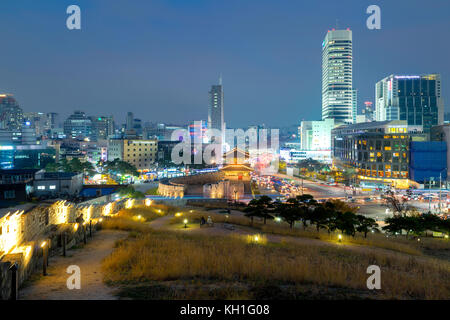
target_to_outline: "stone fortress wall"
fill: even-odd
[[[17,273],[16,287],[20,286],[38,267],[42,267],[43,261],[43,245],[48,249],[49,255],[62,254],[63,246],[63,236],[66,240],[66,250],[78,243],[86,241],[86,237],[99,228],[103,219],[115,214],[123,208],[130,208],[136,205],[150,205],[150,199],[124,199],[116,201],[109,201],[105,199],[101,203],[89,201],[85,203],[75,204],[63,200],[54,202],[43,202],[37,205],[24,205],[12,208],[4,209],[0,213],[0,300],[11,299],[13,284],[12,272],[11,267],[18,266]]]

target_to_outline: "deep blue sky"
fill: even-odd
[[[444,103],[450,91],[449,33],[450,29],[450,0],[387,0],[293,1],[279,0],[91,0],[83,1],[49,0],[0,0],[0,90],[14,94],[25,111],[60,112],[64,117],[77,108],[93,115],[113,114],[120,124],[128,110],[145,121],[181,122],[207,118],[208,90],[222,72],[225,92],[225,118],[228,126],[236,127],[262,123],[275,126],[296,124],[303,119],[321,119],[321,43],[328,29],[335,27],[337,18],[340,28],[350,27],[353,31],[354,65],[354,85],[359,91],[359,106],[366,100],[373,100],[375,82],[392,73],[410,74],[436,72],[442,74]],[[82,31],[66,30],[66,7],[71,4],[80,5],[82,12]],[[371,4],[378,4],[382,11],[382,30],[366,29],[366,8]]]

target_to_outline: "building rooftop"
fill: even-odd
[[[75,172],[46,172],[41,175],[42,176],[37,177],[37,180],[41,180],[60,179],[69,179],[81,173]]]
[[[16,175],[29,174],[33,174],[42,169],[0,169],[0,175]]]

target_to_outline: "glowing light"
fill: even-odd
[[[341,242],[342,240],[342,236],[340,233],[338,236],[338,241]]]
[[[189,222],[187,221],[189,220],[185,219],[183,220],[184,224],[187,224]]]
[[[74,226],[74,231],[77,231],[79,226],[77,222]]]
[[[258,242],[259,241],[259,237],[260,236],[256,235],[254,237],[255,242]]]
[[[134,203],[134,199],[128,199],[126,202],[125,207],[126,209],[130,209],[132,208]]]
[[[21,216],[24,211],[17,211],[13,213],[7,213],[4,217],[0,219],[0,226],[2,229],[2,233],[0,236],[0,251],[7,253],[18,245],[20,240],[20,236],[22,233],[22,229]]]
[[[41,247],[44,248],[46,245],[47,244],[46,241],[44,241],[41,243]]]
[[[445,235],[444,238],[448,239],[450,237],[447,235]]]
[[[103,222],[103,219],[101,218],[100,217],[99,222]]]
[[[182,215],[182,213],[180,212],[178,212],[174,215],[177,217],[183,216]]]
[[[281,222],[281,218],[279,217],[275,217],[275,221],[277,222]]]
[[[145,204],[146,206],[150,206],[152,202],[150,199],[145,199]]]
[[[106,216],[111,214],[112,210],[112,203],[109,203],[103,207],[103,215],[105,215]]]

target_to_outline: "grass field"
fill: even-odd
[[[290,242],[258,244],[243,237],[233,236],[217,236],[189,235],[184,233],[149,230],[139,235],[119,243],[112,255],[105,259],[103,266],[107,283],[124,285],[124,292],[132,292],[142,285],[164,287],[162,295],[154,298],[174,298],[170,293],[180,284],[191,284],[203,289],[198,292],[194,290],[178,298],[195,299],[204,297],[202,291],[214,284],[222,295],[226,293],[225,298],[235,298],[236,294],[241,298],[255,298],[251,292],[256,288],[269,285],[278,288],[271,293],[275,296],[279,290],[289,296],[304,296],[304,291],[295,287],[298,285],[310,288],[338,288],[347,293],[349,297],[360,291],[365,293],[356,296],[367,298],[428,299],[447,299],[450,295],[450,266],[431,262],[419,261],[413,257],[397,256],[390,256],[382,254],[356,253],[344,248],[313,247]],[[366,270],[368,266],[375,264],[382,268],[382,289],[378,291],[369,291],[366,286],[367,275]],[[228,292],[222,283],[233,283],[243,289],[237,292],[233,290]]]
[[[450,295],[450,265],[448,261],[423,257],[420,252],[408,252],[411,248],[419,250],[414,241],[407,249],[400,247],[388,252],[381,250],[351,250],[345,246],[315,246],[296,242],[294,237],[302,236],[301,232],[293,237],[287,237],[277,243],[268,241],[265,235],[274,232],[281,234],[283,229],[269,230],[275,226],[254,226],[260,233],[258,241],[251,237],[234,234],[227,236],[216,236],[174,231],[156,231],[143,222],[133,220],[136,214],[144,215],[141,207],[135,212],[129,211],[109,220],[109,227],[133,231],[127,240],[118,242],[115,251],[102,263],[106,282],[111,285],[121,287],[119,296],[136,299],[341,299],[448,299]],[[214,222],[219,222],[219,216],[231,223],[250,225],[250,221],[245,217],[229,216],[207,212],[190,212],[186,210],[178,217],[171,218],[171,224],[185,218],[193,220],[205,215],[213,216]],[[381,269],[381,290],[367,290],[366,281],[369,276],[366,272],[368,265],[378,265]],[[364,245],[379,248],[381,240],[370,237]],[[149,215],[156,219],[160,213],[149,210]],[[399,238],[391,244],[406,245]],[[293,231],[286,227],[286,235]],[[169,211],[181,212],[173,208]],[[398,254],[395,250],[403,252]]]
[[[329,233],[323,230],[317,232],[315,227],[308,227],[305,229],[298,227],[291,229],[286,223],[270,220],[264,225],[262,220],[255,218],[252,226],[250,219],[242,215],[238,215],[232,214],[230,215],[198,210],[185,210],[182,216],[172,218],[172,223],[179,223],[186,218],[192,222],[199,222],[202,216],[204,217],[211,216],[214,222],[234,224],[254,228],[266,233],[281,235],[310,238],[326,241],[336,242],[337,237],[337,233]],[[343,242],[349,244],[363,245],[391,250],[414,255],[421,255],[425,250],[431,254],[450,256],[450,241],[443,239],[421,238],[421,241],[416,241],[399,237],[394,240],[382,234],[368,234],[367,239],[360,234],[354,237],[348,236],[343,236]]]

